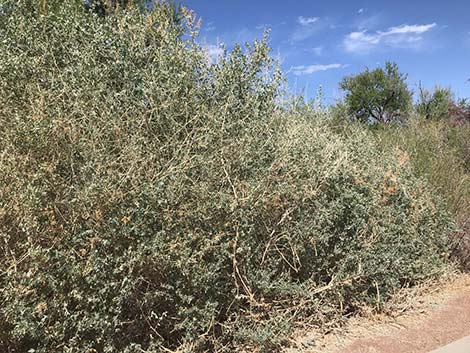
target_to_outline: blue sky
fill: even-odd
[[[401,70],[408,74],[409,87],[416,91],[420,80],[425,87],[431,88],[437,84],[452,88],[458,97],[470,97],[470,35],[470,0],[427,1],[419,0],[371,1],[314,1],[300,0],[296,1],[200,0],[183,0],[182,4],[197,12],[203,21],[200,39],[212,54],[220,50],[219,44],[223,43],[229,48],[236,42],[250,41],[261,37],[265,28],[271,28],[270,45],[273,49],[273,55],[278,56],[287,75],[292,90],[306,89],[308,97],[314,96],[318,86],[322,85],[327,104],[342,96],[337,84],[342,77],[360,72],[367,67],[372,68],[383,65],[386,60],[397,62]]]

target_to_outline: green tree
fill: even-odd
[[[361,121],[368,122],[372,121],[379,122],[389,122],[400,120],[409,109],[412,101],[412,94],[408,88],[406,82],[407,75],[400,72],[396,63],[386,62],[385,69],[379,68],[372,71],[368,69],[358,75],[346,77],[340,82],[340,88],[346,92],[345,101],[347,112],[350,116]]]
[[[421,115],[427,119],[441,119],[447,117],[449,114],[449,109],[450,105],[453,101],[453,94],[449,88],[443,88],[438,86],[437,85],[432,93],[420,86],[419,99],[416,108],[417,112]]]

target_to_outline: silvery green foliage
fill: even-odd
[[[197,20],[189,10],[182,8],[177,22],[173,7],[162,3],[149,13],[130,8],[104,17],[93,15],[72,3],[31,9],[30,1],[17,1],[10,12],[0,14],[0,252],[0,349],[6,352],[156,352],[179,348],[193,352],[247,349],[277,350],[285,336],[299,319],[328,320],[336,313],[352,312],[365,303],[377,304],[377,291],[383,301],[399,287],[413,285],[445,270],[447,218],[424,183],[412,176],[406,163],[397,162],[393,156],[379,155],[367,133],[354,129],[343,135],[333,131],[318,113],[305,107],[302,113],[279,107],[281,75],[270,58],[266,38],[245,47],[238,46],[212,65],[205,50],[196,44]]]

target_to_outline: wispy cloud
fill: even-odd
[[[281,22],[276,23],[272,24],[264,23],[257,24],[255,28],[258,30],[262,30],[273,29],[278,28],[287,24],[287,23],[283,21]]]
[[[410,34],[408,33],[416,34],[420,34],[428,31],[436,26],[436,22],[431,24],[423,25],[403,25],[395,27],[391,27],[388,31],[384,32],[383,31],[383,35],[398,34]]]
[[[213,21],[209,21],[211,22],[208,22],[204,29],[205,29],[206,32],[210,32],[215,30],[216,28]]]
[[[321,56],[323,54],[324,48],[321,46],[317,47],[311,48],[307,51],[313,52],[316,56]]]
[[[364,8],[360,8],[357,12],[360,14],[364,12],[365,11]]]
[[[381,13],[376,13],[365,16],[367,15],[364,13],[359,13],[360,15],[354,22],[354,27],[355,27],[360,30],[364,30],[366,29],[370,30],[378,28],[383,21],[383,14]]]
[[[299,16],[297,20],[298,23],[303,26],[309,26],[317,22],[320,19],[317,17],[309,17]]]
[[[309,75],[317,72],[326,71],[332,69],[337,69],[346,67],[348,65],[344,65],[336,63],[334,64],[329,64],[325,65],[321,64],[316,64],[305,66],[296,66],[291,68],[292,73],[297,76]]]
[[[379,46],[398,47],[416,47],[417,43],[421,42],[423,38],[421,35],[435,27],[436,27],[436,22],[431,24],[419,25],[403,25],[392,27],[385,31],[378,31],[371,33],[365,30],[356,32],[349,33],[344,39],[343,44],[346,51],[351,52],[359,52],[366,53]]]
[[[299,42],[307,39],[315,34],[326,26],[326,23],[318,17],[309,17],[299,16],[296,21],[297,25],[294,31],[291,36],[290,41],[293,42]]]

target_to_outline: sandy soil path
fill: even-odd
[[[463,276],[417,298],[417,305],[413,304],[406,310],[395,317],[382,316],[352,319],[350,323],[337,332],[315,340],[315,344],[308,348],[298,350],[295,352],[316,353],[426,353],[470,335],[470,276]],[[312,341],[313,337],[307,338]],[[470,353],[470,346],[467,352]]]
[[[350,344],[345,348],[338,351],[338,353],[425,353],[470,335],[470,289],[461,293],[442,307],[432,313],[426,318],[392,334],[366,339],[360,339]],[[470,353],[470,347],[468,347],[468,353]]]

